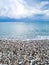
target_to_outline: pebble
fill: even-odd
[[[49,47],[49,44],[48,46],[49,40],[28,40],[24,41],[18,40],[12,40],[14,41],[10,40],[0,40],[0,65],[49,65],[49,49],[48,51]]]

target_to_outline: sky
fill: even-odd
[[[26,18],[30,18],[35,19],[33,18],[38,19],[44,19],[49,20],[49,0],[0,0],[0,17],[4,16],[5,17],[16,18],[17,19]]]

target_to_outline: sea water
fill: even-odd
[[[0,22],[0,39],[6,39],[4,38],[11,39],[18,39],[23,40],[26,39],[24,40],[29,39],[34,39],[32,40],[37,39],[49,39],[49,22],[39,22],[41,21],[37,22],[36,21],[34,22]]]

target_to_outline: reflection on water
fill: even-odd
[[[17,39],[34,39],[37,38],[35,39],[39,38],[37,39],[42,38],[44,37],[45,38],[49,38],[49,23],[39,23],[35,22],[37,23],[33,22],[32,23],[30,22],[31,23],[25,22],[0,22],[0,38],[8,38],[12,39],[10,38]]]

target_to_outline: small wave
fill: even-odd
[[[19,38],[12,38],[4,37],[0,37],[0,41],[1,39],[8,40],[28,40],[26,41],[31,40],[44,40],[48,39],[49,41],[49,36],[41,36],[39,35],[34,37],[28,38],[24,38],[26,37],[22,38],[21,37]]]

